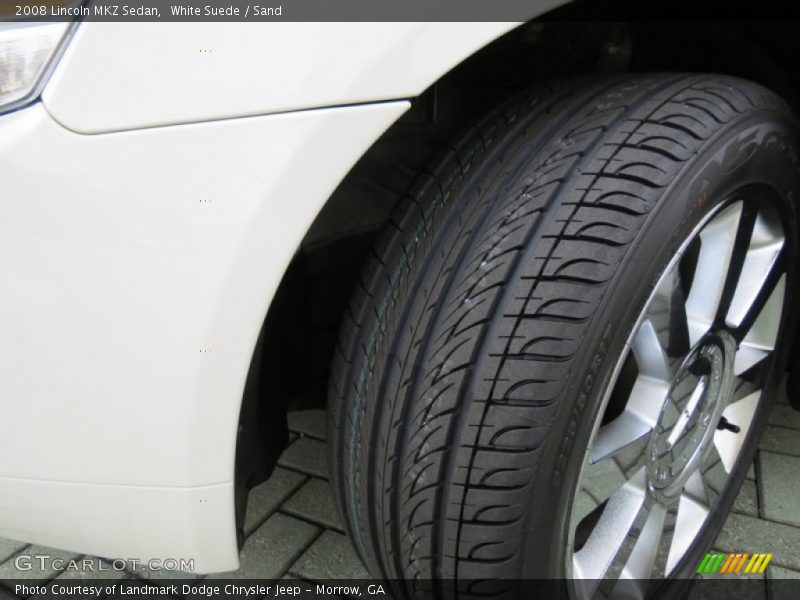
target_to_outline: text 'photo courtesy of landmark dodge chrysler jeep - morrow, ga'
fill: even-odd
[[[798,353],[795,349],[798,239],[800,40],[795,24],[758,21],[662,23],[634,16],[652,2],[615,2],[618,18],[598,19],[603,2],[530,0],[524,19],[505,21],[260,22],[224,21],[5,20],[0,31],[0,537],[97,556],[190,559],[196,574],[221,573],[238,568],[249,490],[268,479],[288,441],[287,410],[326,409],[327,471],[343,527],[370,576],[392,582],[395,596],[468,597],[482,581],[498,581],[487,595],[507,596],[518,579],[564,579],[571,595],[613,594],[619,580],[638,580],[637,594],[681,589],[711,550],[753,459],[771,405],[784,381],[797,408]]]

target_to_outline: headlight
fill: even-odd
[[[0,23],[0,112],[4,112],[24,105],[37,97],[57,56],[60,45],[72,23]]]

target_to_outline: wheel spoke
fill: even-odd
[[[753,293],[752,300],[748,305],[734,331],[734,336],[737,340],[741,340],[747,336],[766,311],[770,323],[774,323],[776,331],[783,308],[783,295],[786,279],[786,251],[782,249],[771,263],[769,268],[757,293]]]
[[[651,322],[667,357],[677,357],[685,355],[689,350],[689,335],[683,277],[679,262],[665,275],[657,290],[647,311],[648,318]]]
[[[679,501],[672,543],[668,555],[665,572],[668,576],[686,553],[698,535],[710,512],[708,507],[690,495],[682,494]]]
[[[632,351],[638,365],[640,376],[664,382],[669,382],[671,375],[669,361],[664,347],[652,319],[646,319],[641,323],[633,341]]]
[[[741,325],[753,306],[757,314],[762,310],[756,303],[762,289],[768,287],[763,297],[769,297],[772,285],[776,283],[776,275],[782,274],[785,239],[779,221],[771,217],[764,211],[753,222],[752,231],[741,266],[741,275],[737,279],[737,285],[726,291],[731,293],[727,307],[723,307],[724,323],[730,327],[737,327]]]
[[[731,475],[726,471],[716,446],[712,444],[701,470],[702,483],[705,489],[706,496],[709,500],[708,505],[713,505],[713,503],[725,488]],[[697,498],[698,502],[702,502],[702,498]],[[696,494],[692,493],[693,497]]]
[[[644,464],[646,457],[646,451],[649,435],[645,434],[627,444],[622,445],[615,450],[595,460],[590,455],[583,469],[581,489],[590,495],[595,502],[595,506],[603,503],[628,481],[629,475],[638,472]]]
[[[635,381],[622,413],[613,420],[598,429],[590,451],[590,461],[595,463],[609,457],[649,435],[655,426],[659,414],[669,391],[669,384],[665,381],[658,380],[640,374]]]
[[[770,351],[757,346],[743,343],[740,347],[736,354],[734,366],[734,372],[737,376],[744,373],[769,356]]]
[[[635,413],[626,411],[611,422],[603,426],[599,429],[590,453],[590,460],[592,464],[596,464],[612,456],[628,446],[646,438],[652,431],[652,426],[638,417]]]
[[[633,339],[631,351],[636,361],[639,371],[621,413],[610,422],[600,426],[596,434],[590,450],[590,463],[596,463],[614,454],[650,434],[655,424],[669,390],[670,369],[667,357],[652,320],[646,319],[640,326]]]
[[[574,577],[588,580],[587,583],[597,582],[608,577],[615,579],[619,576],[648,517],[650,507],[646,505],[645,476],[645,469],[640,469],[635,476],[630,479],[615,493],[610,497],[597,524],[587,542],[580,551],[573,554]]]
[[[671,551],[674,544],[674,537],[679,507],[679,502],[672,502],[665,509],[666,513],[665,515],[662,535],[653,567],[651,571],[651,577],[658,578],[662,578],[667,576],[669,572],[668,562]]]
[[[652,503],[640,530],[635,531],[624,544],[618,556],[619,564],[623,559],[623,555],[628,554],[619,575],[619,580],[615,582],[604,582],[600,584],[601,595],[611,598],[625,600],[642,600],[646,597],[651,580],[659,569],[659,562],[666,562],[666,555],[671,544],[673,527],[670,522],[674,525],[674,517],[667,506],[659,503]]]
[[[659,503],[655,503],[648,514],[643,527],[628,559],[620,575],[621,579],[646,580],[651,578],[662,544],[669,546],[671,539],[671,532],[665,532],[665,526],[668,512],[666,507]]]
[[[626,406],[625,411],[634,414],[641,421],[647,424],[651,430],[654,428],[661,408],[669,392],[669,384],[664,381],[656,380],[640,376],[636,381],[633,387]]]
[[[710,329],[716,317],[727,278],[740,224],[743,202],[736,202],[719,213],[699,234],[701,242],[694,279],[686,301],[686,308],[690,341],[691,345],[697,343]]]
[[[614,493],[628,481],[625,475],[621,468],[611,459],[607,459],[596,463],[588,465],[582,488],[587,493],[590,495],[597,505],[601,504],[607,500]]]
[[[576,491],[576,497],[574,501],[573,510],[571,517],[571,530],[576,533],[577,540],[577,530],[579,526],[590,514],[599,509],[601,503],[597,502],[593,496],[582,487]],[[585,486],[592,487],[592,483],[586,483]],[[591,528],[591,522],[587,525]]]
[[[774,350],[778,334],[783,306],[785,286],[785,273],[778,280],[771,293],[762,306],[760,312],[755,320],[743,334],[734,360],[734,374],[738,376],[744,373],[763,360]],[[743,331],[747,322],[741,326]]]
[[[717,327],[724,321],[731,308],[738,309],[747,290],[752,288],[750,279],[753,275],[753,270],[759,267],[759,259],[763,255],[752,245],[757,217],[756,208],[751,204],[742,203],[742,209],[732,249],[723,287],[714,321]],[[737,300],[736,305],[732,307],[732,301]]]
[[[693,499],[698,503],[705,506],[710,507],[715,497],[715,491],[709,486],[704,477],[702,470],[698,469],[689,477],[685,486],[684,493]]]
[[[684,244],[664,271],[642,312],[616,368],[584,460],[572,510],[572,566],[581,597],[646,598],[652,578],[670,577],[697,539],[723,494],[728,494],[733,470],[741,467],[742,452],[761,400],[768,360],[776,348],[787,284],[787,243],[777,210],[748,198],[726,205]]]

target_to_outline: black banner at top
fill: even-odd
[[[572,21],[703,21],[710,22],[798,20],[790,9],[790,4],[771,1],[745,2],[706,0],[385,0],[56,0],[0,0],[0,21],[46,20],[51,21],[79,20],[109,22],[212,22],[216,21],[291,22],[453,22],[523,22],[539,16],[547,20]]]

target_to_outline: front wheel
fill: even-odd
[[[558,84],[529,91],[482,120],[432,167],[385,227],[352,301],[334,365],[330,399],[330,463],[340,506],[357,551],[375,576],[400,580],[400,594],[460,597],[486,593],[509,596],[517,579],[564,578],[573,597],[612,594],[623,578],[640,581],[636,596],[663,591],[663,581],[689,578],[719,530],[743,478],[785,360],[796,271],[797,219],[792,201],[799,184],[797,125],[781,100],[754,84],[721,75],[652,75]]]

